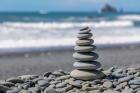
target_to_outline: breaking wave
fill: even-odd
[[[118,19],[123,20],[129,20],[136,21],[140,21],[140,15],[121,15],[123,16],[119,16]]]
[[[30,23],[16,22],[12,23],[14,22],[10,23],[12,22],[8,22],[0,24],[0,28],[6,28],[11,29],[9,28],[18,29],[16,28],[25,29],[38,29],[42,30],[49,29],[69,29],[78,28],[84,26],[88,26],[98,28],[105,28],[120,27],[130,27],[134,26],[134,25],[133,21],[124,21],[118,20],[116,21],[108,21],[92,22],[46,22],[34,23]]]

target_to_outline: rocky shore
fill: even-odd
[[[24,75],[16,77],[9,78],[6,80],[1,80],[0,83],[0,93],[140,93],[140,68],[124,68],[112,67],[107,70],[99,69],[98,70],[102,71],[106,76],[101,79],[90,80],[86,80],[86,81],[73,78],[70,75],[70,73],[63,70],[59,70],[52,72],[47,72],[42,75]]]

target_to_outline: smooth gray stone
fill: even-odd
[[[66,93],[66,88],[65,87],[63,88],[57,88],[55,89],[57,93]]]
[[[130,85],[131,88],[135,89],[140,88],[140,85]]]
[[[32,93],[27,90],[22,90],[18,93]]]
[[[111,81],[107,81],[103,83],[103,87],[107,88],[109,88],[107,89],[112,88],[113,84]]]
[[[56,81],[58,80],[54,81],[51,81],[50,84],[54,84],[61,83],[61,81]]]
[[[65,76],[61,76],[57,78],[55,79],[57,80],[63,80],[71,78],[70,77],[70,75],[63,75]]]
[[[92,33],[87,33],[85,34],[78,34],[77,38],[82,39],[87,39],[92,37]]]
[[[75,46],[74,48],[75,52],[90,52],[96,49],[96,46],[92,45],[88,46]]]
[[[54,87],[58,88],[62,88],[66,86],[68,84],[66,82],[62,82],[55,85],[57,86]]]
[[[135,93],[133,89],[125,89],[127,90],[124,90],[120,93]]]
[[[93,90],[88,92],[89,93],[103,93],[99,91],[101,90]]]
[[[84,80],[90,80],[99,79],[105,76],[104,75],[102,72],[95,70],[91,71],[85,70],[80,70],[76,69],[74,70],[69,74],[74,78]]]
[[[12,90],[8,87],[4,86],[0,84],[0,92],[3,91],[1,92],[6,92],[8,90]]]
[[[122,78],[128,76],[125,74],[111,74],[117,78]]]
[[[140,85],[140,79],[135,79],[137,80],[130,80],[128,84],[131,85]]]
[[[123,70],[121,69],[117,69],[112,73],[113,75],[118,74],[122,74]]]
[[[113,90],[106,90],[102,93],[121,93],[121,92]]]
[[[10,90],[6,91],[6,93],[19,93],[20,91],[20,89],[18,88],[17,88]]]
[[[22,78],[16,77],[12,77],[6,80],[7,82],[18,83],[24,83],[24,80],[20,79]]]
[[[86,30],[90,28],[87,26],[85,27],[80,28],[80,31]]]
[[[75,60],[86,61],[90,61],[95,60],[99,57],[98,56],[96,53],[92,52],[88,52],[86,53],[75,53],[73,54],[73,58],[77,59]]]
[[[38,83],[39,86],[44,87],[48,87],[50,85],[48,81],[46,80],[39,80]]]
[[[83,34],[90,33],[91,29],[86,29],[88,30],[79,31],[78,34]]]
[[[140,77],[140,72],[138,72],[133,76],[137,77]]]
[[[95,61],[90,61],[88,62],[75,62],[73,65],[75,68],[80,69],[93,70],[94,70],[101,67],[101,64],[99,62]]]
[[[94,41],[91,39],[80,39],[82,40],[78,40],[77,39],[76,44],[80,46],[81,44],[81,46],[84,45],[92,45]]]
[[[23,80],[29,80],[34,79],[40,77],[37,75],[24,75],[20,76],[17,76]]]
[[[140,93],[140,88],[139,90],[135,93]]]
[[[71,90],[73,88],[72,85],[68,85],[66,87],[60,88],[58,88],[54,89],[58,92],[56,93],[67,93],[67,91]]]
[[[44,91],[44,93],[57,93],[54,88],[47,87]]]
[[[10,87],[15,86],[15,84],[11,82],[9,82],[3,81],[5,82],[0,82],[0,84],[5,86]]]
[[[120,83],[128,81],[134,78],[134,76],[132,75],[125,77],[119,79],[118,82],[120,82]]]
[[[80,80],[75,80],[77,81],[71,80],[67,80],[67,84],[68,83],[73,86],[81,88],[82,86],[82,81]]]
[[[41,93],[41,89],[40,91],[39,87],[32,87],[27,90],[30,91],[32,93]]]
[[[54,71],[52,74],[56,76],[63,76],[65,74],[59,71]]]

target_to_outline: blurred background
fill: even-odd
[[[138,66],[140,63],[140,58],[139,60],[140,52],[139,44],[140,42],[140,1],[138,0],[121,0],[0,0],[0,62],[0,66],[1,78],[10,76],[11,75],[15,75],[31,73],[39,73],[43,72],[47,70],[52,70],[61,68],[64,69],[71,70],[74,60],[71,56],[73,52],[73,46],[75,45],[76,37],[77,33],[81,27],[88,26],[92,29],[93,38],[97,47],[97,52],[99,53],[100,57],[99,61],[102,61],[103,67],[108,67],[114,65],[119,65],[124,66],[133,65]],[[20,55],[23,54],[23,56]]]
[[[136,0],[135,2],[131,0],[124,1],[120,0],[35,0],[37,1],[31,0],[0,0],[0,40],[1,44],[0,45],[0,49],[5,49],[22,48],[36,48],[43,47],[47,48],[52,47],[69,46],[73,46],[76,39],[76,34],[80,27],[87,26],[91,27],[93,31],[95,40],[95,44],[103,45],[105,44],[109,45],[114,44],[137,43],[140,42],[140,1]],[[23,51],[24,49],[20,50]]]

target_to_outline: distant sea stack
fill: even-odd
[[[94,53],[96,52],[91,52],[94,51],[96,48],[96,46],[92,45],[94,41],[95,40],[91,39],[92,35],[93,34],[89,32],[92,30],[88,27],[85,27],[81,29],[80,30],[77,37],[79,39],[76,41],[76,45],[74,49],[75,51],[74,55],[73,53],[73,58],[77,60],[73,65],[76,69],[71,72],[70,75],[75,78],[78,79],[85,80],[89,80],[98,79],[104,77],[104,75],[101,71],[95,70],[101,67],[101,64],[99,62],[95,61],[98,57],[98,54]]]
[[[118,12],[116,8],[108,4],[107,4],[101,9],[101,13],[113,13]]]

